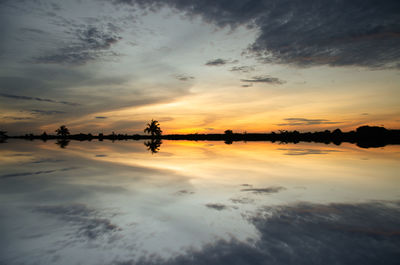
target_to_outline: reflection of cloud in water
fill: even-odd
[[[35,207],[35,211],[43,213],[54,216],[63,221],[64,221],[77,228],[76,236],[81,237],[85,237],[88,239],[92,240],[96,239],[105,235],[110,235],[115,232],[121,230],[120,228],[113,224],[111,222],[109,219],[99,217],[100,213],[93,209],[89,208],[83,204],[73,204],[69,205],[41,206]]]
[[[245,197],[241,197],[239,198],[231,198],[230,201],[236,204],[252,204],[256,201],[255,200],[250,198]]]
[[[285,187],[277,186],[270,186],[272,187],[260,188],[251,188],[241,189],[241,191],[245,191],[252,192],[258,194],[266,194],[277,193],[281,191],[286,189]]]
[[[75,169],[77,169],[77,167],[70,167],[68,168],[57,169],[51,170],[44,170],[32,172],[10,173],[12,174],[10,174],[0,175],[0,178],[5,178],[20,177],[34,175],[50,174],[50,173],[67,171]]]
[[[49,163],[55,163],[62,162],[65,160],[55,159],[40,159],[42,160],[37,160],[30,162],[33,164]]]
[[[338,150],[328,149],[313,149],[295,148],[279,148],[276,150],[288,151],[284,154],[287,155],[305,155],[324,154],[328,154],[334,152],[342,152]]]
[[[205,205],[207,207],[211,209],[217,210],[219,211],[228,209],[229,207],[223,204],[217,203],[209,203]]]
[[[34,154],[28,153],[17,153],[13,154],[7,154],[8,156],[17,157],[34,156],[32,155]]]
[[[190,195],[196,193],[193,191],[185,190],[182,190],[178,191],[174,194],[177,195]]]
[[[400,203],[385,204],[376,202],[357,204],[332,204],[326,205],[306,203],[286,206],[266,207],[260,210],[253,216],[249,216],[248,220],[256,227],[260,234],[260,239],[255,242],[241,242],[235,239],[227,240],[220,240],[207,244],[200,250],[188,250],[186,254],[177,256],[171,259],[165,260],[158,258],[151,260],[133,260],[115,261],[113,265],[148,264],[164,264],[168,265],[189,264],[250,264],[254,265],[263,264],[302,264],[306,265],[319,264],[361,264],[365,265],[374,264],[398,264],[400,249]]]

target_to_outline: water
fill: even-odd
[[[98,142],[71,142],[62,148],[53,141],[43,142],[37,141],[10,140],[0,145],[0,264],[111,264],[115,265],[130,264],[397,264],[400,257],[400,145],[374,149],[362,149],[350,144],[330,145],[308,143],[284,144],[261,142],[225,144],[220,142],[164,141],[157,153],[151,153],[142,141]]]

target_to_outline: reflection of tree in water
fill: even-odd
[[[229,139],[228,139],[224,141],[224,143],[229,145],[233,143],[233,141]]]
[[[58,139],[56,143],[58,145],[59,145],[60,148],[65,148],[67,145],[68,147],[68,145],[70,141],[65,139]]]
[[[160,148],[160,147],[162,143],[161,139],[152,139],[149,141],[144,142],[144,144],[147,148],[148,151],[151,151],[152,154],[159,152]]]

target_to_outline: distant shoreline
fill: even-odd
[[[391,130],[383,127],[371,126],[361,126],[355,131],[343,132],[339,129],[332,131],[307,132],[303,133],[296,131],[281,131],[278,133],[234,133],[228,129],[224,134],[174,134],[154,136],[134,134],[135,135],[120,134],[100,135],[85,134],[81,134],[68,135],[63,137],[54,135],[37,135],[29,134],[22,136],[5,136],[1,139],[19,139],[34,140],[36,139],[45,141],[48,140],[61,140],[65,141],[74,140],[80,141],[103,140],[149,140],[153,141],[166,140],[216,141],[223,141],[228,144],[239,141],[264,141],[288,143],[311,142],[339,145],[344,142],[351,143],[363,148],[378,147],[382,147],[388,145],[400,145],[400,130]]]

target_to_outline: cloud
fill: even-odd
[[[115,225],[108,219],[99,217],[100,213],[94,209],[90,208],[83,204],[72,204],[70,205],[41,206],[33,208],[37,212],[43,213],[55,216],[61,220],[77,226],[76,236],[80,237],[84,237],[90,240],[94,240],[105,235],[109,235],[122,229]]]
[[[29,111],[33,114],[48,115],[58,114],[62,114],[67,113],[63,111],[51,110],[45,110],[33,109]]]
[[[4,119],[9,119],[18,121],[27,120],[31,120],[34,118],[32,117],[25,117],[9,116],[3,116]]]
[[[213,209],[219,211],[228,209],[229,207],[223,204],[217,203],[211,203],[204,205],[208,208]]]
[[[265,193],[266,194],[277,193],[281,191],[286,189],[286,188],[279,186],[270,186],[272,187],[262,188],[249,188],[241,189],[241,191],[245,191],[252,192],[257,194],[261,194]]]
[[[242,82],[249,82],[254,83],[252,82],[258,83],[262,83],[279,84],[283,84],[286,82],[278,78],[268,76],[268,75],[265,76],[256,76],[250,79],[241,79]]]
[[[194,79],[195,77],[187,75],[181,74],[177,75],[174,75],[176,76],[174,77],[180,81],[189,81]]]
[[[394,265],[398,263],[400,236],[399,224],[400,220],[400,203],[371,203],[349,204],[324,204],[302,203],[261,208],[253,215],[246,218],[253,225],[260,236],[256,241],[243,242],[233,238],[229,240],[218,239],[211,243],[205,245],[200,249],[189,249],[185,253],[166,259],[157,256],[149,259],[135,260],[116,260],[112,265],[131,265],[135,264],[148,265],[155,265],[206,264],[210,265],[225,264],[250,264],[254,265],[271,264],[275,265],[284,264],[290,265],[349,264],[362,264],[366,265],[381,264]]]
[[[97,116],[94,118],[99,119],[106,119],[109,117],[103,116]]]
[[[30,33],[41,34],[45,34],[46,32],[42,30],[33,28],[27,28],[23,27],[25,28],[20,28],[20,32],[21,31],[24,33]]]
[[[116,52],[108,51],[112,45],[123,39],[117,33],[99,26],[87,25],[81,28],[78,28],[73,31],[73,37],[74,41],[68,45],[57,49],[57,50],[44,55],[38,56],[33,59],[33,62],[37,63],[52,64],[52,63],[59,64],[64,64],[81,65],[104,56],[116,56]]]
[[[210,60],[205,63],[205,65],[210,66],[219,66],[227,64],[230,61],[223,59],[220,58],[216,59]]]
[[[309,125],[330,124],[338,124],[342,122],[334,122],[324,119],[315,119],[297,118],[285,118],[287,119],[283,119],[288,122],[287,123],[283,123],[277,124],[275,125],[282,126],[290,126]]]
[[[1,98],[2,97],[14,99],[23,100],[31,100],[45,102],[62,104],[66,105],[75,106],[77,106],[81,104],[65,101],[59,101],[51,99],[35,97],[25,96],[14,95],[10,94],[0,93]]]
[[[232,67],[229,71],[236,72],[248,73],[254,71],[255,69],[255,67],[251,66],[236,66]]]
[[[328,154],[334,152],[342,152],[338,150],[320,149],[312,149],[294,148],[280,148],[276,150],[279,150],[288,151],[284,154],[287,155],[305,155],[324,154]]]
[[[244,84],[240,86],[242,87],[250,87],[254,86],[250,83],[251,84]]]
[[[232,1],[227,4],[224,0],[205,1],[190,0],[186,1],[174,0],[113,0],[115,4],[133,5],[153,11],[158,10],[166,6],[181,11],[189,18],[201,16],[205,22],[213,24],[221,28],[227,26],[234,28],[241,26],[245,26],[258,29],[259,33],[255,41],[249,46],[246,53],[255,56],[265,63],[274,63],[291,64],[304,67],[318,65],[343,66],[361,66],[371,68],[393,67],[400,68],[400,25],[398,21],[398,11],[400,7],[400,2],[396,0],[388,0],[383,3],[370,0],[361,2],[342,0],[335,1],[325,0],[318,1],[308,0],[303,1],[297,0],[292,1],[268,0]]]

